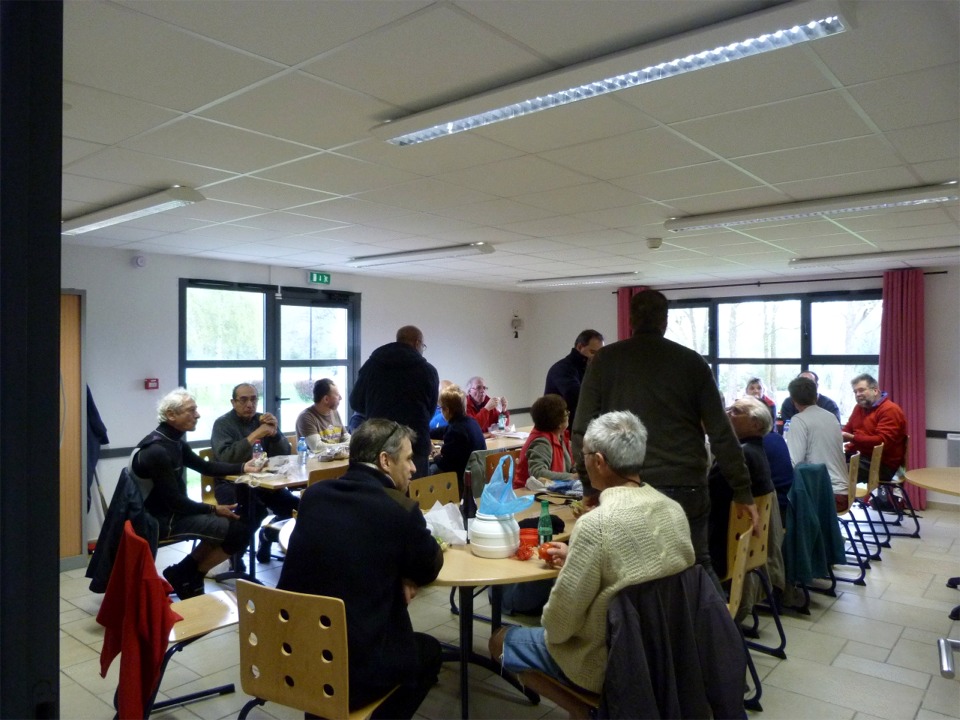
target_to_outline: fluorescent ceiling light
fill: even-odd
[[[925,186],[889,191],[805,201],[672,219],[665,221],[664,228],[671,232],[678,232],[738,227],[763,223],[789,221],[892,209],[956,201],[960,196],[955,182],[942,185]]]
[[[960,261],[960,245],[956,246],[911,250],[854,254],[830,257],[794,258],[787,262],[790,268],[831,267],[849,265],[860,265],[870,262],[883,262],[887,261],[904,262],[916,262],[934,260],[941,260],[951,262]]]
[[[436,259],[453,258],[471,255],[494,253],[494,246],[483,242],[474,243],[420,250],[405,251],[385,254],[350,258],[346,264],[350,266],[359,268]]]
[[[848,27],[834,2],[818,0],[814,2],[794,3],[715,25],[627,51],[616,53],[590,61],[377,126],[372,133],[397,146],[412,145],[540,111],[630,88],[844,32]]]
[[[549,287],[610,284],[616,282],[625,282],[638,280],[640,276],[640,272],[623,272],[604,274],[571,276],[567,277],[529,279],[517,281],[517,285],[524,287]]]
[[[179,186],[175,186],[166,190],[135,200],[120,204],[61,222],[61,234],[73,236],[89,232],[113,225],[122,223],[146,216],[191,204],[205,200],[204,195],[193,189]]]

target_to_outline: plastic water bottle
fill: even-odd
[[[538,532],[540,544],[552,541],[553,531],[553,526],[549,510],[549,504],[547,500],[541,500],[541,506],[540,515],[538,523]]]
[[[252,459],[258,463],[262,461],[264,454],[263,446],[260,440],[256,440],[253,445],[252,450]]]
[[[505,431],[506,427],[506,414],[505,410],[502,405],[501,400],[498,398],[496,402],[496,408],[498,412],[497,429],[501,432]]]
[[[309,455],[309,449],[305,437],[300,436],[298,440],[297,447],[297,452],[300,466],[303,467],[307,466]]]
[[[783,434],[786,435],[789,430],[790,426],[791,418],[789,418],[784,421],[783,430]]]

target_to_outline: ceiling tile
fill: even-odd
[[[957,64],[949,64],[878,80],[849,88],[850,94],[881,130],[893,130],[912,126],[917,123],[916,106],[923,106],[924,125],[948,121],[956,121],[960,112],[960,72]]]
[[[255,175],[269,179],[335,194],[345,195],[368,191],[415,179],[412,174],[359,161],[331,153],[324,153],[255,173]]]
[[[811,145],[775,152],[736,158],[733,163],[768,183],[774,184],[791,180],[821,178],[833,168],[843,168],[845,172],[869,170],[898,166],[902,161],[888,143],[878,136],[863,137]]]
[[[590,178],[563,168],[553,163],[535,156],[524,156],[448,173],[437,176],[438,180],[465,186],[500,197],[508,197],[523,193],[543,191],[588,183]]]
[[[613,183],[648,199],[665,201],[677,198],[708,194],[721,187],[729,189],[742,189],[759,186],[760,182],[725,162],[715,161],[682,168],[634,175],[616,179]]]

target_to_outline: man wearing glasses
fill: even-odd
[[[288,440],[279,432],[277,418],[271,413],[257,413],[259,399],[257,390],[253,385],[243,383],[233,389],[231,403],[234,408],[214,421],[211,439],[212,450],[215,460],[226,462],[245,462],[252,458],[253,444],[259,441],[268,456],[291,455],[291,449]],[[266,516],[266,508],[279,519],[291,518],[300,501],[288,490],[253,489],[258,504],[257,523]],[[214,491],[219,504],[248,503],[252,498],[238,496],[238,485],[216,477]],[[261,564],[270,560],[270,547],[274,538],[265,529],[261,529],[257,557]]]
[[[415,433],[408,427],[386,419],[376,418],[365,421],[351,437],[349,470],[340,478],[318,482],[305,490],[277,587],[283,590],[342,598],[347,609],[350,709],[356,709],[400,685],[373,714],[372,718],[411,718],[437,680],[442,660],[440,643],[432,636],[414,632],[407,607],[420,587],[435,580],[443,564],[443,555],[428,529],[418,503],[405,495],[413,470]]]

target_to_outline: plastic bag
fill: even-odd
[[[513,487],[514,465],[512,456],[504,455],[500,459],[494,472],[482,491],[478,509],[478,513],[494,516],[502,516],[511,515],[529,508],[534,501],[534,496],[517,497]],[[509,460],[509,474],[506,478],[503,466]]]

